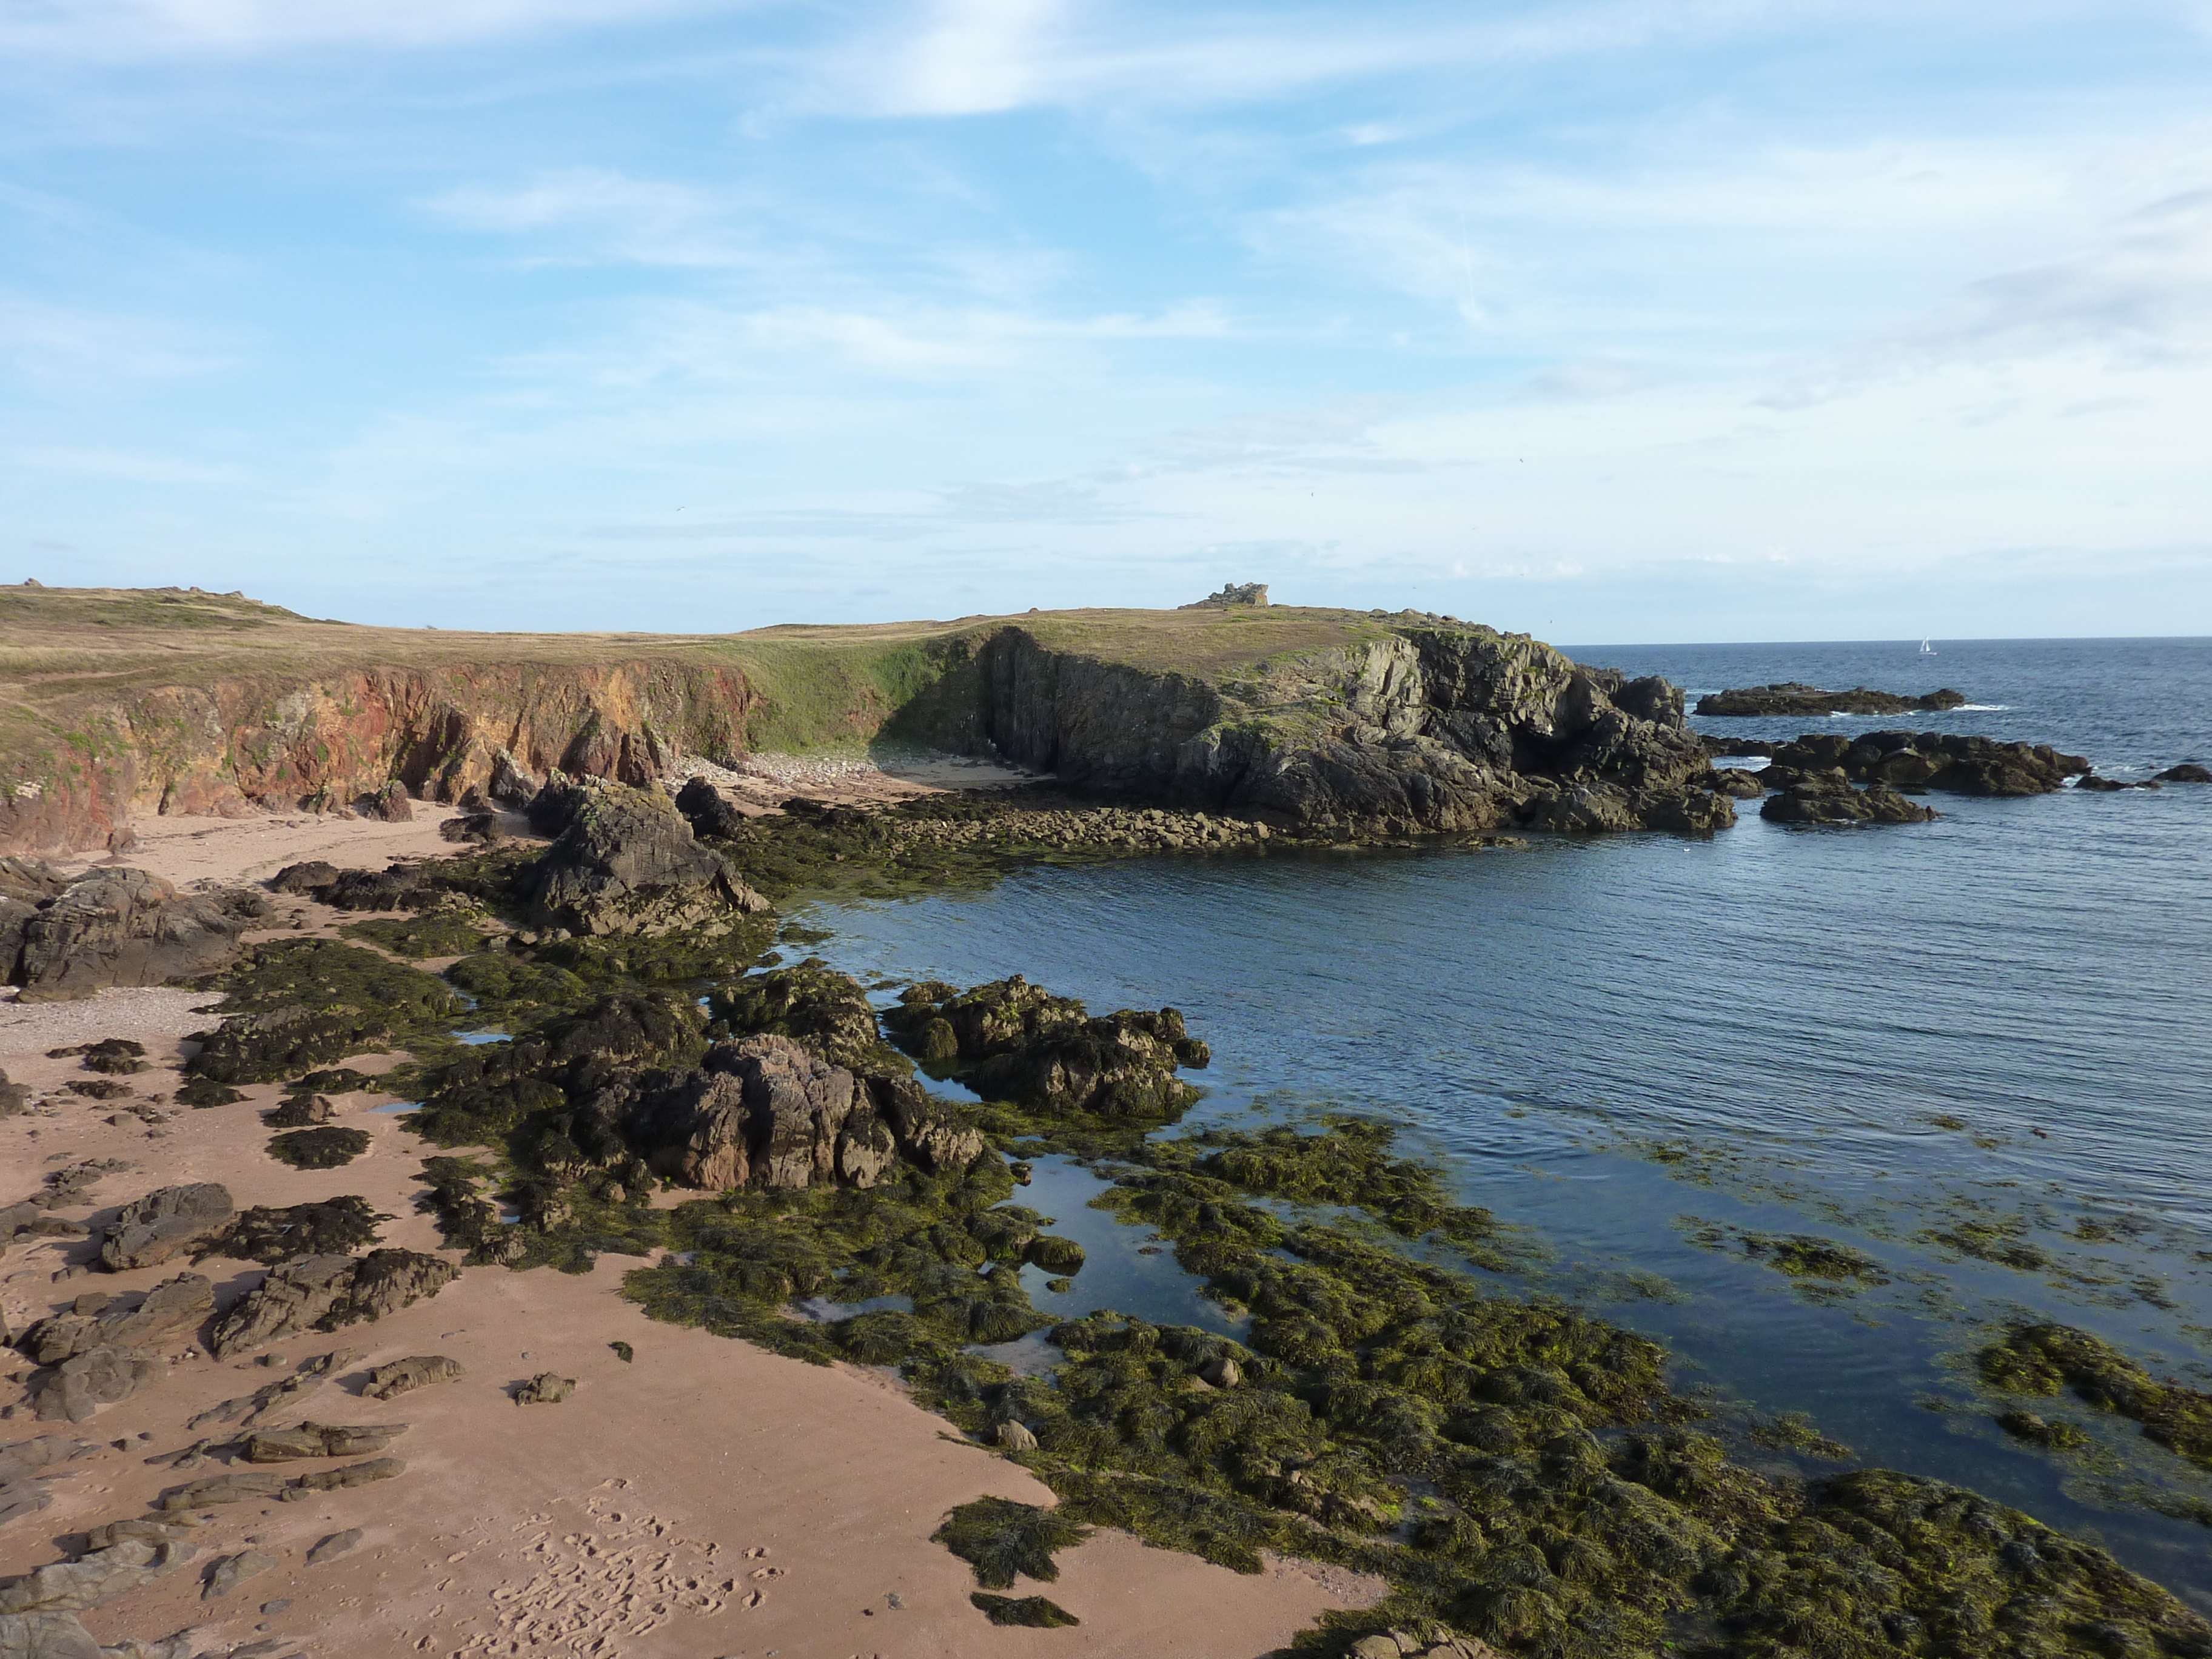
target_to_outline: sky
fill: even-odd
[[[405,626],[690,631],[1192,600],[1231,580],[1269,582],[1277,602],[1441,611],[1565,642],[2212,634],[2212,0],[1460,0],[1250,5],[1176,0],[0,0],[0,581],[234,588],[311,615]]]

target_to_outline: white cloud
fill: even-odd
[[[20,53],[85,58],[97,61],[130,61],[181,53],[244,54],[343,45],[410,49],[450,46],[490,38],[586,26],[633,25],[677,14],[726,7],[729,0],[11,0],[0,9],[0,48]]]
[[[539,245],[562,250],[551,257],[680,267],[719,267],[757,263],[757,252],[730,229],[724,204],[710,193],[679,184],[635,179],[609,168],[577,167],[542,173],[528,184],[503,190],[475,185],[450,190],[419,204],[428,213],[460,228],[532,239]]]

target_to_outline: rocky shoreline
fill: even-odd
[[[196,1340],[219,1364],[301,1341],[325,1350],[244,1391],[194,1406],[202,1425],[145,1516],[104,1520],[72,1554],[0,1585],[1,1613],[59,1653],[195,1653],[195,1643],[101,1649],[70,1632],[81,1611],[170,1582],[188,1560],[216,1600],[276,1564],[241,1536],[209,1561],[194,1541],[251,1504],[352,1501],[407,1474],[396,1425],[302,1418],[316,1387],[361,1363],[340,1346],[430,1304],[541,1266],[588,1275],[602,1255],[638,1260],[622,1287],[651,1328],[690,1328],[805,1363],[896,1367],[912,1398],[1040,1484],[1050,1502],[993,1497],[953,1504],[934,1536],[973,1572],[973,1629],[1052,1627],[1097,1616],[1059,1576],[1103,1528],[1243,1574],[1291,1557],[1361,1576],[1371,1604],[1327,1615],[1297,1645],[1318,1656],[1640,1653],[1694,1630],[1701,1653],[1753,1656],[1800,1647],[1810,1604],[1851,1654],[2054,1650],[2093,1624],[2120,1650],[2212,1655],[2212,1626],[2094,1548],[1955,1486],[1878,1469],[1780,1474],[1668,1383],[1659,1347],[1604,1322],[1486,1289],[1472,1271],[1510,1259],[1510,1238],[1371,1123],[1170,1135],[1212,1054],[1174,1008],[1098,1012],[1023,981],[905,986],[890,1008],[821,963],[765,964],[780,931],[771,907],[842,879],[909,881],[1088,848],[1264,849],[1266,821],[964,800],[860,811],[801,802],[779,817],[730,818],[711,788],[677,800],[617,785],[549,779],[529,802],[546,842],[511,838],[385,870],[297,866],[272,878],[264,902],[322,906],[340,936],[236,935],[206,988],[226,1000],[175,1078],[176,1099],[236,1124],[242,1091],[283,1089],[270,1128],[366,1083],[364,1053],[406,1051],[378,1086],[420,1104],[407,1127],[434,1146],[412,1188],[443,1249],[394,1244],[344,1162],[322,1171],[312,1202],[242,1206],[222,1182],[149,1189],[100,1225],[96,1255],[108,1270],[163,1275],[137,1302],[80,1291],[22,1331],[37,1417],[55,1425],[155,1407],[174,1386],[164,1353]],[[1243,1328],[1238,1338],[1108,1312],[1054,1324],[1030,1302],[1020,1270],[1080,1275],[1085,1252],[1020,1200],[1030,1161],[1051,1152],[1077,1158]],[[1794,791],[1892,787],[1846,750],[1777,754]],[[363,1376],[369,1395],[468,1386],[447,1357],[395,1354]],[[67,1183],[9,1212],[17,1241],[43,1238],[85,1194]],[[220,1307],[210,1278],[177,1264],[227,1255],[264,1262],[266,1275]],[[569,1370],[535,1369],[510,1385],[530,1412],[573,1411]],[[975,1348],[1042,1334],[1054,1356],[1042,1376]],[[2144,1422],[2196,1424],[2197,1396],[2138,1391]],[[2040,777],[2069,759],[1971,753],[1951,763]],[[118,1042],[75,1057],[129,1086],[141,1059]],[[15,1458],[82,1456],[33,1437]],[[962,1082],[980,1104],[932,1092],[939,1078]]]

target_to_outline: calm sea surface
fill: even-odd
[[[1705,842],[1644,835],[1583,842],[1534,838],[1527,849],[1169,859],[1025,872],[988,891],[820,910],[829,960],[860,974],[976,981],[1014,973],[1098,1006],[1177,1005],[1215,1053],[1197,1123],[1341,1109],[1388,1119],[1541,1253],[1507,1288],[1565,1296],[1668,1343],[1682,1383],[1761,1413],[1802,1412],[1864,1461],[1968,1484],[2084,1534],[2212,1612],[2212,1528],[2154,1513],[2132,1496],[2212,1499],[2212,1484],[2118,1421],[2070,1411],[2101,1434],[2100,1450],[2068,1462],[2014,1444],[1993,1425],[1965,1358],[2009,1319],[2047,1316],[2099,1332],[2160,1371],[2205,1385],[2211,1376],[2212,1047],[2212,786],[1998,802],[1931,796],[1946,816],[1930,826],[1829,830],[1770,827],[1756,816]],[[1778,680],[1966,693],[1968,709],[1899,719],[1695,723],[1755,738],[1905,726],[2053,742],[2122,779],[2212,757],[2212,640],[1899,645],[1583,647],[1575,656],[1705,690]],[[1133,1254],[1139,1236],[1081,1207],[1088,1176],[1054,1166],[1035,1196],[1103,1253],[1057,1310],[1148,1297],[1164,1318],[1199,1316],[1173,1263]],[[1811,1299],[1712,1227],[1836,1239],[1879,1261],[1889,1283]]]

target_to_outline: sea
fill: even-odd
[[[1395,1125],[1408,1152],[1439,1161],[1463,1200],[1494,1211],[1521,1257],[1510,1271],[1478,1273],[1498,1293],[1559,1298],[1663,1341],[1679,1386],[1707,1400],[1721,1425],[1791,1424],[1835,1444],[1748,1453],[1810,1475],[1869,1464],[1961,1483],[2086,1538],[2212,1613],[2212,1480],[2118,1419],[2068,1401],[2008,1401],[1980,1388],[1972,1355],[2015,1322],[2051,1320],[2097,1333],[2162,1376],[2212,1388],[2212,785],[2003,800],[1929,796],[1943,816],[1928,825],[1820,830],[1768,824],[1748,801],[1737,827],[1702,840],[1655,834],[1339,852],[1171,857],[1023,870],[987,890],[820,907],[804,919],[831,937],[808,950],[869,981],[1027,979],[1100,1008],[1176,1006],[1213,1050],[1202,1103],[1181,1129],[1358,1115]],[[1905,726],[2050,743],[2122,781],[2212,757],[2212,639],[1731,645],[1583,647],[1571,655],[1704,691],[1785,680],[1918,693],[1953,686],[1968,702],[1946,714],[1782,721],[1695,718],[1700,730],[1759,738]],[[1090,1173],[1048,1158],[1029,1195],[1093,1254],[1071,1291],[1030,1289],[1049,1313],[1116,1305],[1159,1319],[1224,1323],[1147,1234],[1089,1207]],[[2057,1455],[2008,1437],[1993,1413],[2020,1403],[2091,1430],[2090,1449]],[[1778,1271],[1775,1242],[1800,1237],[1856,1253],[1855,1277],[1807,1279]]]

